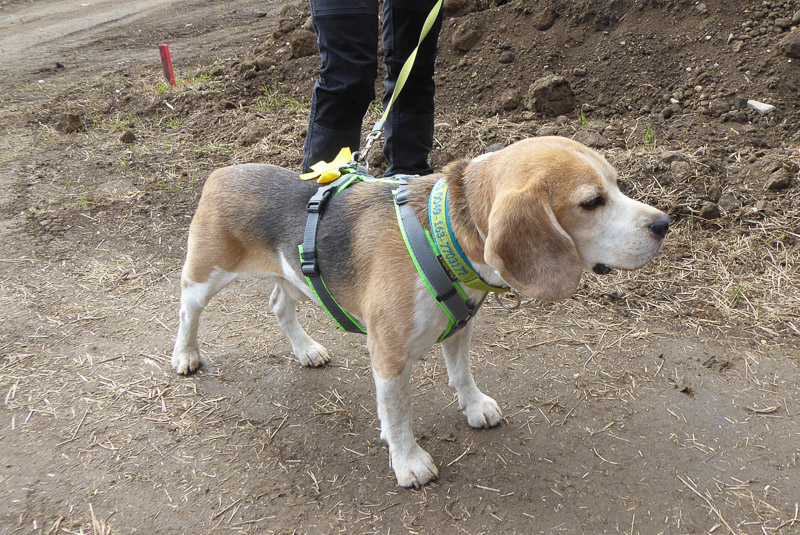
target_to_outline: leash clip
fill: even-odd
[[[509,288],[507,292],[511,292],[514,296],[514,304],[508,305],[500,299],[499,293],[495,292],[495,298],[499,305],[504,309],[510,311],[515,310],[520,308],[521,304],[521,296],[518,292],[511,288]]]
[[[380,138],[384,125],[385,121],[379,120],[374,126],[371,132],[366,137],[363,150],[357,151],[353,154],[353,159],[354,161],[363,163],[368,170],[367,157],[374,143]]]

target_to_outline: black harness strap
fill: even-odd
[[[316,239],[319,220],[327,203],[334,194],[337,187],[351,177],[346,175],[333,182],[319,188],[307,203],[307,209],[308,213],[301,251],[301,270],[323,306],[339,326],[344,330],[351,332],[364,333],[364,329],[353,320],[338,304],[328,290],[321,276],[317,262],[316,245]]]

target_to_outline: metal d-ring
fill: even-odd
[[[512,305],[507,305],[501,300],[499,296],[500,294],[496,292],[494,295],[496,300],[500,306],[506,310],[512,311],[520,308],[521,304],[521,296],[518,292],[513,289],[509,288],[508,292],[513,293],[516,303]]]

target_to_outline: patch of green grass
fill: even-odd
[[[209,152],[216,152],[224,154],[230,153],[232,150],[230,146],[222,145],[216,143],[212,141],[207,143],[204,145],[198,143],[198,150]]]
[[[581,122],[582,128],[587,128],[589,123],[590,119],[586,114],[584,107],[584,105],[581,105],[579,112],[579,118]]]
[[[646,148],[653,150],[656,148],[656,135],[652,127],[648,125],[643,135],[643,141]]]
[[[171,85],[166,83],[167,82],[160,82],[156,87],[156,91],[159,95],[163,95],[168,93],[172,90],[172,86]]]
[[[88,193],[83,193],[76,202],[76,206],[80,209],[84,209],[97,204],[96,201],[91,198]]]
[[[276,86],[261,85],[261,91],[264,96],[256,99],[256,106],[260,109],[264,111],[268,109],[277,107],[280,101],[278,95],[278,91]]]
[[[744,289],[740,283],[737,283],[735,287],[731,291],[731,296],[730,305],[734,307],[738,304],[744,293]]]
[[[193,191],[195,183],[193,176],[178,174],[170,171],[162,175],[159,175],[151,184],[153,188],[172,193],[187,189]]]
[[[153,184],[154,188],[169,192],[175,192],[180,190],[180,180],[177,183],[169,181],[163,177],[159,177]]]
[[[187,84],[196,84],[204,82],[204,81],[213,79],[214,77],[210,72],[206,71],[202,71],[191,74],[185,74],[182,81]]]
[[[299,100],[289,97],[283,98],[283,100],[287,108],[291,111],[298,113],[307,113],[310,103],[304,100]]]
[[[111,122],[111,128],[114,130],[125,130],[136,126],[141,124],[141,119],[136,115],[131,115],[125,118],[114,118]]]
[[[177,128],[181,126],[183,118],[179,117],[172,116],[168,118],[167,123],[167,127],[171,129]]]
[[[376,100],[371,103],[369,107],[369,111],[374,114],[378,118],[382,116],[384,109],[381,100]]]

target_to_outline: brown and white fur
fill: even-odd
[[[643,266],[659,252],[670,218],[656,209],[626,197],[618,188],[616,171],[601,155],[574,141],[556,136],[523,140],[494,153],[452,163],[443,169],[449,188],[452,230],[466,255],[488,284],[508,285],[527,296],[548,301],[567,298],[576,290],[583,268],[606,274],[611,268],[630,270]],[[327,285],[339,304],[365,325],[376,387],[382,439],[388,443],[391,463],[400,486],[422,486],[439,475],[431,456],[418,445],[413,435],[409,383],[412,364],[434,345],[446,326],[446,318],[419,277],[399,232],[389,184],[356,184],[333,198],[321,220],[318,241],[319,264]],[[295,303],[314,297],[299,269],[298,244],[302,243],[306,203],[318,185],[300,181],[295,173],[271,165],[249,164],[218,169],[207,180],[189,233],[187,255],[183,270],[178,332],[171,363],[179,374],[191,373],[200,365],[197,334],[199,316],[213,295],[238,278],[253,275],[271,277],[277,282],[269,302],[298,359],[303,366],[320,366],[330,361],[329,353],[298,324]],[[450,381],[471,427],[489,427],[499,424],[503,415],[496,401],[478,389],[468,367],[473,320],[468,326],[441,343]],[[431,187],[441,174],[411,179],[411,202],[424,226],[429,227],[426,208]],[[466,289],[470,299],[479,299],[481,291]]]

